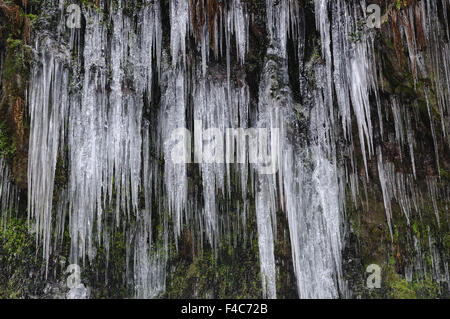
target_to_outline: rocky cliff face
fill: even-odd
[[[449,294],[449,180],[450,2],[446,0],[402,1],[260,0],[0,1],[0,216],[0,297],[107,298],[115,297],[220,298],[240,297],[295,298],[447,298]]]

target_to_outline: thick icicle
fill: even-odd
[[[164,170],[165,188],[167,192],[168,205],[171,212],[174,226],[174,231],[176,239],[181,234],[183,222],[183,214],[187,205],[187,188],[188,184],[187,175],[187,165],[190,161],[190,135],[186,130],[186,100],[187,80],[182,70],[170,68],[165,57],[163,59],[161,82],[162,92],[160,113],[158,123],[159,125],[161,154],[164,159]],[[181,145],[181,156],[175,155],[177,143]]]
[[[286,48],[287,38],[290,29],[296,30],[296,26],[290,27],[289,21],[298,23],[299,19],[291,6],[293,2],[283,1],[277,4],[267,1],[267,15],[269,32],[271,36],[271,45],[267,53],[278,58],[267,60],[264,67],[262,80],[260,84],[258,126],[270,128],[273,134],[275,128],[280,130],[279,147],[271,152],[276,155],[272,159],[272,164],[279,165],[278,175],[258,176],[259,186],[257,202],[262,201],[257,207],[257,217],[259,234],[260,260],[264,284],[273,288],[275,279],[273,261],[273,229],[276,229],[276,202],[279,202],[288,217],[293,259],[299,297],[304,298],[335,298],[339,296],[339,290],[344,288],[341,267],[340,210],[340,190],[333,148],[330,143],[332,140],[330,115],[321,96],[326,96],[327,84],[321,82],[324,70],[319,69],[317,79],[323,92],[317,95],[315,103],[316,107],[311,111],[311,124],[308,132],[312,138],[311,144],[306,149],[299,147],[300,140],[295,132],[297,118],[287,76],[287,55]],[[265,293],[270,297],[274,296],[275,291]]]

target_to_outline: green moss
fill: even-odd
[[[178,252],[172,246],[169,264],[175,266],[174,271],[168,275],[167,282],[167,287],[164,297],[171,298],[190,298],[194,297],[201,298],[253,298],[260,297],[262,293],[259,271],[259,263],[257,259],[257,243],[253,240],[245,250],[243,247],[234,247],[226,243],[224,243],[216,258],[213,252],[205,247],[203,253],[194,257],[191,263],[184,257],[182,251]]]
[[[100,6],[97,6],[97,5],[94,0],[80,0],[82,5],[86,6],[84,7],[92,8],[97,11],[97,12],[102,13],[102,10]]]
[[[442,167],[440,170],[440,176],[441,178],[446,180],[450,180],[450,173],[444,169]]]
[[[11,218],[4,224],[0,225],[0,298],[25,298],[41,284],[41,272],[46,269],[39,252],[36,249],[34,239],[30,233],[30,229],[25,219],[17,218]]]
[[[401,278],[397,275],[394,275],[391,284],[391,288],[390,297],[396,299],[416,299],[417,297],[415,291],[407,281]]]
[[[4,95],[8,95],[15,96],[23,94],[26,85],[29,78],[30,62],[32,58],[31,48],[24,44],[23,40],[16,39],[10,35],[7,40],[7,55],[5,61],[4,68],[2,76],[3,76],[4,90]]]
[[[15,153],[15,149],[16,149],[15,145],[8,131],[4,122],[0,122],[0,157],[6,158],[10,158]]]
[[[35,23],[38,17],[38,15],[31,13],[27,13],[29,14],[23,14],[25,17],[29,19],[31,25],[32,27]]]
[[[421,280],[408,282],[402,277],[397,274],[390,273],[388,278],[389,288],[389,292],[388,297],[396,299],[434,299],[439,297],[440,291],[439,285],[428,277]]]
[[[133,297],[134,293],[133,287],[127,285],[126,271],[127,267],[126,248],[126,241],[123,232],[117,230],[111,233],[113,234],[110,240],[109,255],[108,257],[106,247],[103,243],[97,250],[96,258],[88,264],[83,270],[82,277],[87,281],[89,286],[91,289],[91,298],[99,299],[110,298],[128,298]],[[70,242],[70,238],[67,238],[67,242]]]

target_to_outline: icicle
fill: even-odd
[[[170,0],[170,12],[171,38],[170,40],[171,54],[173,61],[172,61],[174,65],[181,63],[184,65],[186,64],[186,42],[188,33],[189,21],[189,1]]]
[[[138,228],[138,233],[136,234],[134,250],[134,283],[136,295],[136,298],[142,299],[155,298],[161,293],[165,291],[166,283],[166,279],[167,243],[163,243],[163,248],[150,247],[149,242],[149,235],[145,227],[139,227]],[[140,221],[140,226],[145,226],[145,224]]]
[[[410,217],[412,212],[412,208],[410,198],[408,191],[408,185],[412,185],[413,181],[410,174],[396,173],[395,190],[395,197],[401,209],[404,214],[407,221],[407,225],[411,226],[410,225]]]
[[[248,15],[246,7],[240,0],[236,0],[231,3],[230,11],[227,17],[232,20],[232,33],[235,33],[237,55],[239,62],[243,65],[245,61],[245,56],[247,52],[248,48],[249,26]]]
[[[0,226],[3,222],[3,226],[6,227],[7,219],[15,213],[18,206],[18,190],[16,186],[12,182],[12,177],[11,172],[5,160],[0,156]],[[1,135],[1,129],[0,132]]]
[[[298,293],[301,298],[336,298],[340,291],[345,291],[341,268],[340,210],[342,206],[334,149],[331,143],[333,138],[330,114],[321,96],[326,94],[316,92],[315,108],[311,112],[311,124],[308,131],[312,138],[311,146],[303,148],[298,145],[298,139],[287,129],[296,125],[296,116],[288,81],[286,43],[289,30],[296,30],[298,26],[290,27],[289,22],[298,23],[298,17],[290,18],[290,1],[282,1],[275,3],[267,1],[267,23],[271,40],[260,86],[258,112],[258,127],[270,128],[273,134],[277,128],[280,132],[279,143],[271,163],[279,163],[278,175],[258,175],[257,212],[260,260],[263,277],[263,285],[270,287],[270,280],[275,280],[274,269],[271,265],[273,258],[273,241],[276,236],[273,232],[277,229],[275,215],[277,202],[288,218],[292,250],[292,255],[297,282]],[[320,82],[326,71],[318,68],[316,81]],[[320,87],[326,92],[327,84]]]
[[[437,102],[442,124],[443,136],[447,136],[448,120],[446,120],[446,115],[450,114],[450,40],[450,36],[447,13],[448,0],[440,1],[442,5],[442,10],[438,5],[438,1],[431,0],[427,0],[419,3],[422,8],[423,24],[424,34],[427,44],[427,49],[430,54],[431,58],[432,71],[434,75],[434,84]],[[444,14],[444,26],[442,26],[439,17]]]
[[[437,247],[436,242],[430,232],[429,225],[428,227],[429,251],[429,255],[431,258],[431,274],[433,279],[438,282],[448,282],[448,261],[442,259],[446,256],[441,256],[439,248]]]
[[[351,65],[352,74],[350,92],[353,107],[356,118],[362,152],[366,169],[366,177],[367,175],[366,147],[370,156],[373,154],[372,129],[369,98],[369,85],[367,75],[370,74],[367,59],[367,49],[365,43],[356,46],[354,56]]]
[[[405,143],[405,132],[404,128],[403,119],[404,118],[401,106],[400,106],[396,97],[392,97],[391,100],[391,105],[392,109],[395,132],[396,143],[397,143],[400,154],[400,158],[403,159],[402,152],[403,147]]]
[[[28,198],[28,217],[36,220],[36,240],[43,245],[43,255],[47,262],[50,254],[50,244],[52,229],[52,206],[55,172],[60,142],[64,133],[64,126],[68,110],[68,95],[69,73],[65,65],[68,61],[69,53],[48,38],[38,39],[37,50],[42,53],[37,58],[37,62],[32,71],[30,99],[30,118],[31,116],[28,169],[28,183],[29,187]]]
[[[161,108],[158,122],[161,140],[160,145],[161,149],[160,151],[164,159],[164,176],[169,208],[173,216],[175,238],[181,235],[183,220],[183,213],[187,204],[187,187],[188,185],[186,164],[190,162],[190,134],[186,134],[186,120],[185,116],[186,102],[187,80],[182,70],[175,70],[170,68],[167,63],[167,59],[163,53],[163,69],[161,78],[162,86]],[[174,157],[173,153],[179,143],[184,151],[182,158],[177,162]]]
[[[410,157],[413,173],[414,179],[416,179],[416,168],[414,150],[416,144],[415,139],[414,131],[412,127],[411,120],[411,116],[407,108],[406,110],[406,131],[408,144],[410,153]]]
[[[156,58],[156,69],[159,75],[160,71],[162,43],[162,25],[159,4],[149,0],[147,0],[146,6],[143,9],[140,18],[142,22],[141,40],[141,47],[140,51],[141,57],[141,61],[136,61],[137,63],[141,62],[143,70],[143,79],[136,79],[136,83],[146,83],[147,85],[146,90],[148,101],[151,101],[153,77],[154,77],[152,69],[153,65],[154,57]]]
[[[316,25],[316,29],[320,32],[321,38],[321,47],[322,55],[324,58],[327,72],[324,74],[327,84],[325,87],[325,102],[329,107],[329,112],[331,115],[331,121],[334,121],[333,97],[332,66],[331,40],[332,40],[330,32],[329,7],[328,0],[320,0],[315,2]],[[337,56],[344,56],[341,51]]]
[[[205,80],[193,84],[194,121],[195,155],[195,162],[200,164],[203,185],[204,211],[206,234],[211,243],[215,246],[218,238],[219,230],[216,202],[216,193],[221,192],[223,196],[231,192],[230,179],[231,170],[230,165],[239,165],[238,169],[242,183],[242,194],[247,192],[247,171],[248,157],[245,151],[245,131],[248,127],[249,103],[249,89],[243,78],[237,80],[243,85],[239,87],[233,83],[229,89],[227,83],[219,78],[215,78],[215,70],[211,69]],[[210,151],[217,152],[216,156],[206,156]],[[238,158],[234,158],[235,145],[236,143]],[[197,71],[198,79],[201,72]]]
[[[432,201],[433,207],[438,225],[440,228],[440,221],[439,212],[437,204],[438,194],[437,179],[433,177],[428,177],[426,178],[426,182],[429,194]]]
[[[263,291],[263,297],[272,299],[276,298],[275,260],[274,255],[274,239],[272,225],[272,219],[271,215],[275,212],[275,199],[273,190],[269,190],[270,184],[267,180],[262,179],[257,186],[258,189],[256,193],[256,201],[255,205],[257,217],[259,253]]]
[[[357,31],[357,18],[355,6],[341,1],[320,0],[315,2],[317,29],[321,32],[322,54],[325,59],[327,71],[325,75],[327,80],[326,93],[326,102],[329,106],[331,123],[334,127],[333,94],[333,85],[336,89],[336,93],[344,134],[348,136],[351,132],[351,118],[349,106],[351,100],[356,120],[361,148],[366,171],[366,177],[368,177],[366,151],[370,157],[373,153],[373,134],[370,110],[369,93],[376,90],[376,76],[375,61],[373,51],[373,36],[368,32],[362,35],[361,39],[352,39],[352,34]],[[333,11],[332,21],[329,20],[328,10]],[[331,72],[334,64],[335,72]],[[331,49],[333,49],[333,61],[332,58]],[[334,86],[332,80],[334,73]]]
[[[391,206],[392,192],[391,186],[392,188],[394,169],[392,163],[383,163],[383,159],[381,149],[380,147],[377,148],[378,168],[378,173],[382,191],[384,204],[388,226],[391,238],[393,241],[393,235],[391,222],[392,218],[392,210]]]
[[[249,22],[246,6],[239,0],[235,0],[231,2],[229,10],[225,9],[223,13],[223,21],[224,25],[226,46],[225,47],[226,52],[227,74],[227,78],[229,89],[230,91],[231,61],[231,38],[232,34],[235,34],[236,42],[237,58],[241,65],[243,65],[245,61],[245,56],[248,50]]]
[[[437,139],[436,132],[435,133],[434,117],[431,108],[428,95],[428,90],[425,90],[425,96],[428,114],[430,122],[430,126],[432,134],[434,150],[435,152],[435,158],[438,172],[440,171],[439,154]]]

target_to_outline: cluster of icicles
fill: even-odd
[[[11,172],[7,164],[4,159],[0,157],[0,211],[2,214],[0,221],[0,226],[2,225],[6,227],[7,218],[11,217],[11,214],[17,213],[18,201],[18,190],[16,186],[12,183],[12,179]]]
[[[125,232],[127,259],[131,258],[137,297],[156,297],[165,289],[169,237],[179,238],[186,226],[190,228],[195,239],[203,246],[204,239],[216,250],[222,238],[245,228],[247,214],[256,213],[263,297],[276,298],[276,274],[274,246],[277,235],[277,211],[283,211],[287,217],[299,298],[334,298],[351,296],[343,277],[341,255],[344,243],[345,190],[347,185],[356,204],[359,197],[360,181],[353,150],[352,119],[354,115],[367,176],[367,157],[378,156],[378,167],[388,223],[391,231],[391,202],[395,197],[408,220],[415,211],[420,212],[420,193],[414,186],[415,174],[396,173],[393,164],[383,162],[382,152],[374,147],[374,127],[371,117],[369,95],[375,96],[382,131],[381,105],[377,90],[379,78],[374,56],[374,31],[367,30],[358,41],[351,41],[351,36],[365,16],[364,4],[350,4],[345,1],[315,0],[315,12],[324,62],[313,66],[316,86],[312,88],[300,80],[300,91],[309,108],[294,103],[288,77],[288,67],[305,68],[302,62],[297,66],[288,65],[287,45],[290,37],[296,46],[299,62],[304,60],[305,22],[297,0],[266,0],[267,27],[269,44],[261,77],[256,115],[250,113],[250,92],[244,76],[231,77],[231,49],[234,43],[238,64],[244,64],[248,46],[250,16],[245,0],[234,0],[219,8],[212,27],[202,26],[197,51],[202,63],[193,63],[187,48],[188,38],[199,31],[193,26],[189,0],[170,0],[170,51],[164,50],[160,2],[147,0],[137,15],[137,23],[123,12],[124,1],[120,0],[107,13],[83,6],[86,29],[82,36],[78,29],[65,29],[63,0],[49,0],[44,3],[50,12],[61,16],[58,34],[40,33],[35,40],[36,63],[33,69],[29,96],[30,124],[28,213],[35,223],[36,235],[47,260],[62,237],[68,218],[71,243],[71,263],[84,263],[86,256],[92,260],[100,243],[109,249],[113,232],[119,228]],[[176,129],[193,127],[193,121],[201,121],[203,130],[212,127],[221,129],[258,127],[279,130],[279,141],[271,159],[278,167],[278,174],[262,175],[249,162],[245,147],[235,139],[224,141],[225,148],[235,147],[245,160],[238,164],[199,163],[201,185],[189,186],[188,164],[174,164],[171,159],[170,134]],[[443,31],[434,17],[435,0],[421,1],[427,38],[433,45],[431,51],[437,71],[436,90],[440,109],[449,111],[448,89],[450,81],[449,42],[443,48],[438,44]],[[394,98],[391,103],[395,126],[394,141],[408,148],[414,168],[414,140],[411,116]],[[2,211],[6,211],[14,193],[9,183],[9,174],[0,158],[0,200]],[[236,210],[241,221],[237,223],[225,215],[231,208],[217,202],[218,196],[228,199],[239,190],[241,194]],[[68,170],[68,182],[65,189],[54,189],[57,162],[66,159]],[[159,86],[160,100],[152,120],[144,116],[153,100],[152,94],[155,84]],[[448,264],[441,270],[439,252],[432,251],[435,275],[448,280]],[[437,181],[429,177],[427,183],[439,223]],[[226,76],[221,76],[220,66],[209,66],[210,58],[226,60]],[[305,133],[298,126],[299,112],[307,119],[308,126]],[[343,152],[337,145],[342,136],[348,143]],[[421,62],[410,43],[412,57]],[[158,219],[161,228],[151,224]],[[237,180],[239,185],[232,185],[231,180]],[[250,190],[254,198],[247,198]],[[133,227],[126,226],[132,219]]]

